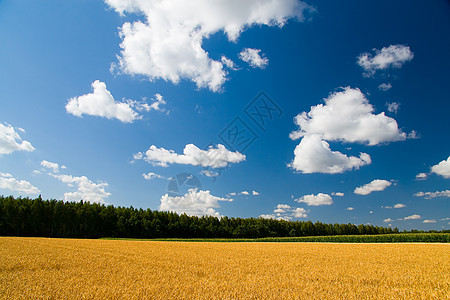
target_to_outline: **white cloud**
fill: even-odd
[[[152,101],[149,105],[145,100],[143,101],[136,101],[130,100],[127,102],[129,106],[134,108],[138,111],[144,111],[148,112],[152,110],[159,111],[165,111],[164,107],[162,106],[166,104],[166,102],[161,94],[157,93],[153,99],[152,97]],[[141,117],[136,117],[139,118]]]
[[[295,208],[293,211],[293,216],[296,218],[306,218],[307,216],[306,212],[308,212],[303,208]]]
[[[275,215],[277,216],[276,219],[279,220],[290,221],[294,218],[291,216],[279,214]]]
[[[292,207],[286,204],[278,204],[276,209],[272,212],[277,213],[286,213],[286,211],[293,209],[291,208]]]
[[[388,219],[384,219],[383,222],[388,223],[393,221],[395,221],[390,218],[386,218]]]
[[[252,191],[250,192],[245,190],[243,191],[242,191],[238,193],[234,192],[228,194],[232,196],[240,195],[249,196],[249,195],[256,196],[260,195],[261,194],[256,191]]]
[[[445,191],[427,192],[419,192],[414,194],[414,196],[421,197],[425,197],[425,199],[431,199],[439,197],[444,197],[449,198],[450,196],[450,190],[443,190]]]
[[[430,223],[436,223],[436,219],[435,221],[434,219],[428,220],[429,219],[425,220],[421,223],[427,223],[425,224]]]
[[[48,174],[50,175],[71,187],[76,186],[77,191],[73,192],[68,192],[64,194],[64,200],[76,202],[81,200],[86,201],[99,203],[106,204],[105,199],[111,195],[110,193],[105,191],[105,187],[109,186],[106,182],[95,183],[90,180],[85,176],[78,177],[70,175],[64,175]]]
[[[295,201],[301,203],[305,203],[309,206],[313,206],[330,205],[333,203],[332,197],[330,195],[322,193],[320,193],[316,195],[312,194],[303,196],[297,199],[295,199]]]
[[[382,208],[392,209],[392,208],[396,209],[400,208],[404,208],[407,207],[405,204],[399,203],[397,204],[396,204],[393,206],[385,206],[383,207],[382,205]]]
[[[142,176],[145,177],[143,178],[147,180],[158,179],[166,179],[165,177],[155,173],[151,172],[147,173],[143,173]]]
[[[260,218],[270,219],[287,220],[291,220],[294,218],[306,218],[307,216],[307,211],[303,208],[296,208],[289,206],[291,205],[283,204],[278,204],[275,210],[273,212],[276,214],[266,214],[260,215]]]
[[[277,209],[291,209],[291,206],[286,204],[278,204],[277,207]]]
[[[251,67],[256,68],[264,69],[268,64],[269,62],[268,58],[264,57],[259,54],[261,50],[260,49],[244,48],[239,54],[239,58],[244,61],[248,63]]]
[[[375,55],[368,53],[362,53],[358,58],[357,62],[365,71],[364,76],[370,76],[374,75],[377,70],[385,70],[389,68],[401,68],[404,63],[413,59],[414,56],[409,47],[404,45],[392,45],[388,47],[384,47],[380,50],[374,48]]]
[[[408,132],[407,138],[410,139],[418,139],[420,138],[420,134],[419,134],[414,130],[412,130],[409,134]]]
[[[391,83],[383,83],[379,85],[378,88],[383,91],[386,91],[392,88],[392,87]]]
[[[42,161],[41,161],[40,165],[44,167],[52,170],[54,174],[59,172],[59,165],[56,163],[54,163],[44,160]]]
[[[354,191],[355,194],[363,195],[367,195],[375,191],[382,191],[384,190],[392,184],[390,181],[377,179],[371,182],[360,187],[357,187]]]
[[[204,170],[200,172],[202,173],[200,174],[202,174],[208,177],[216,177],[220,175],[218,174],[220,173],[209,170]]]
[[[158,148],[153,145],[144,153],[140,152],[134,155],[134,159],[143,159],[152,164],[165,167],[169,164],[181,164],[217,168],[225,167],[232,163],[238,163],[245,160],[246,156],[238,152],[233,152],[226,149],[224,145],[218,144],[216,149],[212,146],[206,150],[202,150],[192,144],[189,144],[184,147],[183,154],[178,154],[171,150],[167,150],[163,148]]]
[[[360,153],[360,157],[348,156],[340,152],[331,150],[329,144],[325,141],[321,139],[319,135],[306,135],[296,147],[294,151],[294,159],[288,166],[295,170],[306,174],[309,173],[326,173],[331,174],[342,173],[349,170],[358,169],[362,166],[367,165],[371,163],[371,159],[369,155],[365,153]]]
[[[256,25],[277,26],[281,27],[290,19],[304,20],[303,12],[314,10],[304,3],[297,0],[258,0],[238,1],[220,0],[216,1],[200,0],[193,2],[181,0],[161,1],[133,0],[104,0],[107,4],[121,14],[128,13],[133,13],[146,19],[130,23],[125,21],[119,33],[122,39],[121,50],[117,67],[123,72],[132,75],[137,74],[146,76],[149,80],[162,79],[176,83],[183,79],[191,80],[200,88],[208,88],[213,91],[218,91],[227,79],[227,72],[223,69],[224,62],[213,60],[202,47],[203,40],[220,31],[224,31],[230,41],[236,41],[242,32],[246,29]]]
[[[66,111],[71,114],[78,117],[82,117],[83,114],[108,118],[109,119],[115,118],[124,123],[130,123],[141,117],[132,108],[132,104],[116,101],[106,87],[106,83],[97,80],[92,83],[93,93],[86,94],[78,97],[70,98],[66,106]]]
[[[13,177],[11,174],[7,173],[0,173],[0,189],[7,189],[12,191],[21,193],[26,194],[36,194],[40,193],[40,190],[36,187],[34,186],[30,183],[24,180],[19,180]]]
[[[428,178],[428,174],[426,173],[420,173],[416,175],[416,180],[426,180]]]
[[[403,218],[403,220],[414,220],[421,219],[421,216],[417,214],[414,214]]]
[[[399,129],[396,120],[385,115],[384,112],[377,114],[373,114],[374,109],[365,96],[358,88],[353,89],[347,86],[343,91],[332,93],[328,98],[324,99],[325,105],[321,104],[312,107],[309,113],[304,112],[296,116],[294,121],[300,128],[290,134],[290,139],[297,139],[307,135],[315,134],[320,136],[323,140],[332,141],[353,142],[366,143],[371,146],[383,143],[406,140],[407,135]]]
[[[393,103],[386,103],[387,108],[389,112],[396,114],[397,114],[398,111],[400,107],[400,103],[396,102],[391,102]]]
[[[31,143],[27,141],[22,141],[22,139],[13,126],[7,123],[0,123],[0,154],[9,154],[15,151],[26,151],[31,152],[35,150]],[[19,131],[24,132],[24,130],[20,128],[15,128]]]
[[[224,56],[222,56],[221,59],[222,64],[228,68],[235,71],[240,69],[239,68],[231,59],[230,59]]]
[[[445,178],[450,178],[450,155],[447,159],[442,161],[438,164],[431,167],[431,172],[442,176]]]
[[[185,195],[181,196],[172,197],[166,194],[161,197],[160,202],[159,210],[166,211],[172,211],[180,214],[185,213],[188,215],[201,216],[205,215],[210,216],[220,217],[220,214],[214,209],[220,208],[219,201],[232,201],[232,199],[222,198],[211,195],[209,190],[204,191],[196,189],[189,189]]]
[[[346,210],[351,211],[355,210],[354,209],[353,207],[347,207]]]
[[[259,216],[259,218],[266,219],[276,219],[276,216],[272,214],[263,214]]]
[[[333,192],[332,195],[335,196],[343,197],[344,195],[344,193],[340,192]]]

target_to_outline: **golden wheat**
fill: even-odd
[[[21,238],[1,237],[0,242],[0,297],[10,299],[25,298],[58,299],[62,298],[191,299],[450,299],[450,246],[445,244],[336,244],[314,243],[211,243],[91,240],[71,239]]]

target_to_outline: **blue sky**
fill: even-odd
[[[347,1],[343,4],[335,1],[198,1],[188,5],[182,1],[107,0],[103,1],[3,1],[0,7],[0,194],[61,199],[69,201],[85,200],[116,205],[168,210],[198,215],[275,218],[389,226],[405,229],[448,229],[450,218],[450,147],[449,130],[450,6],[447,1]]]

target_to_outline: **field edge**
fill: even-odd
[[[99,239],[108,240],[119,240],[142,241],[159,241],[182,242],[277,242],[281,243],[286,242],[308,242],[312,243],[316,242],[337,243],[450,243],[450,233],[400,233],[398,234],[364,235],[347,235],[325,236],[290,237],[277,237],[255,238],[174,238],[159,238],[151,239],[129,238],[104,237]]]

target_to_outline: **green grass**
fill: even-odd
[[[114,240],[124,240],[147,241],[161,241],[184,242],[319,242],[342,243],[400,243],[404,242],[409,243],[450,243],[450,233],[401,233],[397,234],[365,235],[349,235],[327,236],[290,237],[282,237],[274,238],[270,237],[266,238],[256,238],[252,239],[248,238],[239,239],[213,238],[201,238],[183,239],[177,238],[155,239],[143,239],[121,238],[103,238],[101,239]]]

